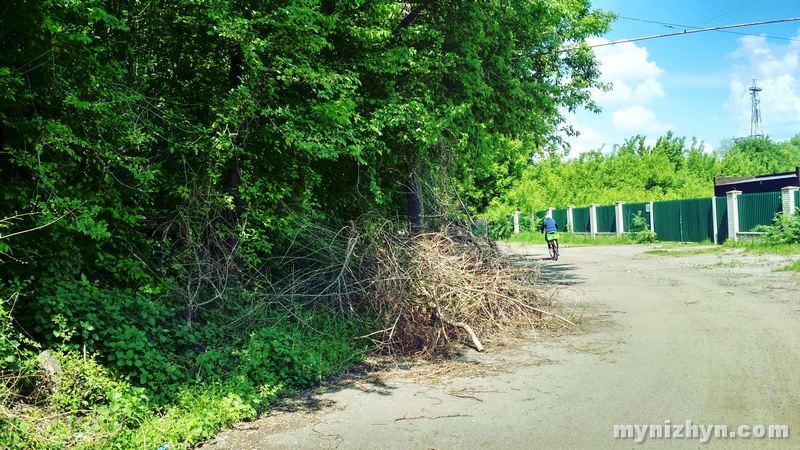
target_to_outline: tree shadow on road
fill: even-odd
[[[516,268],[538,269],[543,283],[565,286],[573,286],[581,283],[584,279],[575,273],[576,266],[562,255],[558,261],[554,261],[548,256],[544,257],[537,254],[512,253],[507,256]]]
[[[577,267],[573,264],[565,261],[553,261],[548,258],[541,261],[540,272],[543,280],[548,283],[564,286],[574,286],[583,282],[584,278],[577,275],[575,271]]]

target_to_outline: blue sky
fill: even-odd
[[[800,132],[800,21],[704,32],[594,48],[603,72],[601,79],[614,85],[612,92],[596,92],[592,95],[604,111],[600,115],[584,111],[566,115],[567,122],[582,133],[578,138],[566,138],[572,147],[570,158],[588,150],[609,151],[635,135],[645,135],[650,146],[669,130],[690,143],[693,137],[704,142],[707,152],[717,148],[723,140],[750,135],[751,115],[751,100],[749,88],[754,78],[763,89],[760,93],[763,133],[776,142],[788,140]],[[612,31],[600,38],[590,39],[590,45],[692,29],[800,17],[800,0],[595,0],[592,6],[619,14],[619,19],[612,24]]]

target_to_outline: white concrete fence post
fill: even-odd
[[[618,201],[615,205],[615,214],[616,232],[616,236],[619,237],[624,233],[624,221],[623,206],[626,202],[622,201]]]
[[[597,234],[597,218],[596,209],[599,204],[590,204],[590,233],[592,238],[595,238]]]
[[[553,215],[554,207],[553,209],[552,207],[547,209],[546,217],[551,218],[552,218],[552,213]]]
[[[781,189],[782,195],[782,205],[784,214],[790,217],[796,213],[797,206],[795,203],[795,194],[800,188],[795,186],[788,186]]]
[[[566,220],[567,222],[565,226],[565,231],[575,232],[574,231],[574,224],[573,211],[575,207],[573,206],[567,206],[566,216]]]
[[[514,211],[513,216],[513,233],[517,235],[520,231],[519,222],[519,215],[520,211]]]
[[[734,242],[738,242],[739,225],[738,202],[738,195],[742,194],[742,191],[734,190],[726,192],[727,198],[728,235],[728,238],[734,240]]]
[[[650,201],[647,209],[649,213],[649,219],[650,231],[655,234],[654,207],[654,202]]]

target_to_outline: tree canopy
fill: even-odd
[[[736,138],[725,142],[714,152],[707,151],[703,143],[693,140],[687,144],[686,139],[669,132],[657,139],[654,145],[647,145],[645,136],[635,135],[608,153],[597,150],[583,153],[574,158],[566,159],[556,156],[529,163],[522,169],[520,177],[511,182],[506,192],[493,200],[492,214],[502,215],[510,210],[539,211],[550,207],[585,206],[592,204],[613,204],[617,201],[637,202],[710,197],[714,195],[714,177],[745,176],[794,171],[800,164],[800,134],[785,142],[777,143],[768,138]]]
[[[391,0],[172,0],[9,0],[0,23],[0,169],[0,228],[0,299],[20,294],[13,316],[21,328],[42,343],[85,347],[101,354],[144,385],[155,387],[186,377],[185,360],[171,355],[195,344],[201,331],[196,314],[223,307],[267,256],[287,250],[298,230],[311,221],[337,229],[372,210],[392,219],[418,214],[428,198],[462,199],[478,212],[504,191],[534,154],[552,152],[565,126],[561,111],[596,107],[588,92],[599,87],[597,61],[584,39],[607,32],[613,15],[593,8],[588,0],[395,1]]]

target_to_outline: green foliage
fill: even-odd
[[[253,404],[233,393],[235,386],[231,383],[202,387],[185,385],[177,395],[180,401],[163,407],[160,415],[154,412],[153,405],[143,390],[113,376],[91,356],[87,358],[76,352],[62,352],[58,354],[63,371],[48,407],[48,414],[1,414],[0,419],[0,448],[56,449],[74,446],[89,449],[155,448],[165,442],[172,448],[185,448],[201,439],[209,438],[220,428],[241,420],[253,418],[255,413]]]
[[[276,312],[271,319],[274,325],[257,329],[243,338],[229,333],[226,340],[220,335],[214,342],[226,342],[192,358],[182,354],[162,354],[174,360],[183,359],[181,381],[167,380],[168,387],[159,389],[141,382],[139,372],[146,370],[158,370],[163,362],[149,362],[135,353],[123,355],[124,364],[100,365],[101,354],[86,355],[77,350],[57,352],[63,372],[53,393],[48,396],[44,411],[27,417],[0,413],[0,423],[9,427],[0,431],[0,446],[16,444],[24,448],[56,448],[76,444],[76,436],[81,436],[80,445],[86,448],[138,448],[153,442],[167,443],[173,448],[183,448],[202,439],[209,439],[220,428],[253,416],[259,411],[263,411],[277,398],[313,384],[355,358],[364,347],[351,337],[361,330],[355,323],[337,318],[329,311],[312,311],[299,307],[292,312],[298,321],[284,322]],[[9,405],[24,400],[17,384],[7,382],[2,392],[3,403]],[[121,366],[122,372],[140,369],[135,375],[122,378],[118,376]],[[35,356],[28,355],[22,364],[35,365]],[[173,392],[168,399],[163,398],[165,390]],[[159,346],[166,347],[170,342],[159,341]],[[140,368],[136,364],[137,359],[144,361]],[[134,361],[129,367],[128,358]]]
[[[13,325],[13,318],[11,314],[14,304],[18,298],[18,294],[14,293],[7,299],[0,299],[0,373],[8,371],[18,371],[22,369],[21,364],[26,360],[31,358],[33,354],[32,350],[38,348],[38,344],[18,331]]]
[[[656,232],[650,230],[650,227],[647,218],[642,215],[641,210],[634,215],[632,219],[632,226],[629,234],[625,235],[637,243],[646,244],[654,243],[658,241]]]
[[[727,141],[714,153],[705,152],[703,144],[694,140],[687,145],[685,138],[679,138],[669,132],[658,138],[654,146],[647,145],[645,136],[635,136],[606,153],[596,150],[583,153],[572,159],[564,159],[557,155],[540,159],[521,169],[521,175],[489,206],[488,211],[499,207],[526,210],[540,210],[550,207],[587,206],[593,203],[605,205],[618,201],[637,202],[709,197],[713,196],[714,177],[752,175],[793,170],[800,162],[800,135],[787,142],[775,143],[766,138],[746,138]]]
[[[783,271],[800,272],[800,261],[794,261],[794,262],[779,269],[776,270],[778,271]]]
[[[401,218],[408,208],[408,188],[416,179],[426,186],[428,198],[442,203],[461,195],[475,213],[506,192],[534,154],[557,153],[563,110],[596,109],[589,90],[603,87],[591,48],[580,42],[607,31],[613,15],[593,9],[587,1],[358,1],[258,0],[210,2],[183,0],[160,2],[78,0],[17,2],[2,19],[0,69],[0,294],[5,300],[18,291],[19,302],[0,311],[0,356],[4,369],[23,370],[38,345],[92,354],[99,365],[68,363],[69,381],[51,408],[84,408],[96,413],[43,425],[35,419],[1,418],[21,434],[0,436],[3,445],[41,448],[93,444],[75,441],[75,429],[90,428],[93,436],[112,434],[108,447],[143,447],[163,439],[183,444],[209,435],[218,424],[251,414],[280,393],[308,385],[359,353],[352,336],[369,318],[326,320],[326,304],[286,305],[280,312],[254,287],[267,259],[288,249],[302,224],[313,219],[336,230],[368,211]],[[35,439],[39,429],[48,429],[54,441]],[[491,230],[495,236],[508,234],[507,221]],[[110,382],[125,380],[131,393]]]
[[[800,244],[800,215],[796,214],[792,216],[780,212],[775,215],[772,225],[763,225],[756,227],[755,231],[760,231],[766,233],[764,237],[764,242],[771,245]]]

